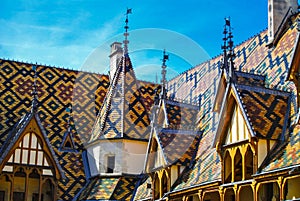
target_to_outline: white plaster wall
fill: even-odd
[[[124,152],[123,153],[123,171],[124,173],[133,174],[139,174],[143,171],[145,159],[147,148],[147,142],[133,141],[126,140],[125,142],[124,140],[123,148]]]
[[[99,144],[92,146],[87,148],[87,156],[90,170],[91,176],[94,176],[98,174],[99,172],[99,161],[98,161],[100,154],[100,148]]]
[[[99,157],[99,173],[102,174],[108,174],[106,173],[107,167],[107,157],[110,156],[115,156],[115,163],[114,174],[122,173],[122,159],[123,155],[122,150],[122,141],[120,140],[105,140],[107,141],[102,141],[99,143],[101,146],[101,151]]]

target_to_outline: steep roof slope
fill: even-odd
[[[219,80],[221,60],[223,56],[218,56],[187,71],[171,80],[168,84],[170,93],[175,97],[185,100],[201,100],[200,122],[201,128],[204,132],[200,142],[197,159],[192,169],[187,170],[182,176],[172,191],[176,191],[207,182],[220,181],[221,177],[221,166],[219,157],[216,151],[213,147],[212,140],[215,136],[216,126],[219,118],[218,114],[213,112],[212,110]],[[286,32],[276,46],[270,49],[266,46],[268,41],[267,35],[267,31],[264,31],[242,43],[235,48],[236,57],[234,61],[236,69],[242,71],[266,76],[265,87],[283,90],[295,91],[294,85],[289,82],[284,82],[285,74],[287,71],[291,57],[297,32],[296,22],[295,21]],[[247,94],[241,87],[240,91],[245,101],[250,101],[250,97],[253,97],[259,94]],[[295,118],[295,97],[292,96],[290,118]],[[294,139],[289,143],[298,143],[299,133],[292,132],[290,139]],[[292,148],[290,144],[284,152],[296,154],[297,150]],[[272,163],[277,164],[282,161],[287,161],[279,157]],[[289,163],[290,165],[297,163],[298,159],[291,159]],[[268,167],[270,169],[274,168],[271,163]],[[252,113],[253,117],[259,114]],[[261,135],[269,135],[266,133],[261,133]],[[259,130],[258,126],[255,130]]]

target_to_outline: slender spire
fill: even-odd
[[[225,22],[223,34],[224,34],[223,41],[224,42],[221,48],[223,49],[223,63],[221,67],[221,69],[225,69],[229,76],[229,81],[233,81],[235,79],[234,66],[234,61],[233,61],[235,57],[234,48],[234,44],[232,39],[233,39],[231,23],[230,22],[230,18],[225,18]]]
[[[32,89],[32,105],[31,110],[32,112],[36,112],[37,110],[38,103],[37,96],[38,92],[37,94],[37,63],[36,65],[32,65],[32,69],[34,72],[34,79]]]
[[[166,61],[169,60],[169,55],[167,55],[165,49],[163,52],[163,57],[162,62],[163,60],[162,67],[162,81],[161,79],[162,85],[162,98],[166,98],[166,87],[167,83],[166,76]]]
[[[228,51],[229,63],[229,74],[232,79],[235,80],[234,65],[234,61],[233,61],[235,57],[234,48],[234,44],[232,38],[233,40],[232,29],[230,25],[230,20],[229,22],[229,28],[228,39],[229,39],[228,43],[228,47],[229,53]]]
[[[223,41],[224,42],[222,46],[221,47],[223,51],[223,62],[221,68],[227,70],[228,68],[227,53],[227,36],[228,32],[227,29],[227,25],[230,25],[230,21],[227,20],[229,19],[225,19],[225,23],[223,33],[224,34]]]
[[[72,107],[70,103],[70,106],[66,108],[66,112],[68,113],[68,118],[67,122],[68,126],[68,131],[70,134],[71,130],[71,122],[70,124],[71,117],[71,113]]]
[[[127,11],[125,15],[126,15],[125,26],[124,25],[125,30],[124,35],[125,38],[123,42],[124,44],[124,55],[128,54],[128,43],[129,45],[128,36],[129,36],[128,29],[129,29],[128,22],[129,22],[128,17],[129,14],[132,14],[132,9],[128,9],[127,7]]]

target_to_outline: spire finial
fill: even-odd
[[[162,98],[166,98],[166,86],[167,82],[166,77],[166,61],[169,60],[169,55],[167,55],[165,49],[163,52],[163,57],[162,62],[163,60],[162,67],[162,78],[161,83],[162,81]]]
[[[123,42],[124,44],[124,55],[128,54],[128,42],[129,44],[128,37],[129,36],[128,29],[129,29],[128,22],[129,22],[128,19],[128,15],[131,14],[132,14],[132,9],[130,8],[129,10],[128,7],[125,16],[126,14],[125,27],[124,25],[125,30],[124,35],[125,38]]]
[[[223,33],[224,35],[223,39],[224,43],[222,46],[223,52],[223,63],[221,67],[223,70],[224,68],[229,75],[230,79],[230,80],[234,80],[234,57],[235,57],[233,40],[232,29],[230,21],[230,16],[229,18],[225,18],[225,22],[224,29]]]
[[[68,121],[67,119],[68,127],[68,132],[71,132],[71,122],[70,124],[71,118],[71,112],[72,108],[71,104],[66,108],[66,112],[68,113]]]
[[[34,77],[33,77],[34,79],[32,89],[32,97],[33,95],[32,99],[33,97],[32,102],[32,106],[31,110],[32,112],[36,112],[38,103],[37,98],[37,93],[38,95],[37,90],[37,62],[36,65],[32,65],[32,69],[34,72]]]

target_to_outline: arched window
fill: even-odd
[[[232,164],[231,157],[229,151],[226,151],[224,159],[224,182],[226,183],[230,183],[232,180]]]
[[[228,188],[228,190],[227,188],[224,194],[224,200],[227,201],[235,201],[235,193],[233,189],[232,188]]]
[[[234,159],[234,181],[241,181],[242,179],[242,156],[239,149],[237,149]]]
[[[158,175],[156,172],[153,179],[153,196],[154,200],[157,199],[159,199],[160,195],[160,187]]]
[[[163,195],[168,192],[170,188],[169,181],[167,174],[166,170],[165,172],[164,170],[163,173],[161,180],[162,190],[161,188],[162,194]]]
[[[247,201],[252,201],[254,200],[253,195],[253,191],[251,187],[249,186],[244,186],[246,187],[241,187],[241,191],[240,189],[239,195],[240,199],[238,200]]]
[[[248,146],[245,156],[245,168],[244,166],[245,170],[244,168],[245,172],[245,179],[250,179],[252,178],[253,170],[253,153],[250,147],[251,146]]]
[[[265,201],[267,200],[278,201],[280,200],[279,193],[280,192],[278,184],[275,182],[271,183],[262,184],[259,188],[258,193],[258,201]]]

